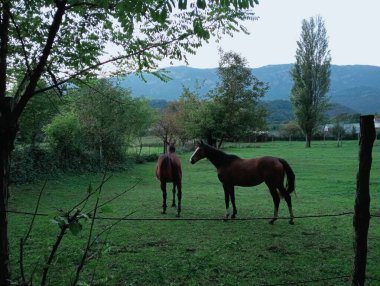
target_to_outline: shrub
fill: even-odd
[[[67,164],[71,164],[70,162],[76,161],[80,152],[80,148],[81,136],[79,120],[76,114],[70,112],[62,115],[60,114],[55,117],[54,118],[51,123],[47,125],[44,129],[46,136],[47,142],[49,143],[56,154],[61,167],[66,168]]]
[[[50,148],[46,148],[46,146],[40,145],[18,145],[12,153],[11,162],[10,180],[14,183],[24,183],[33,181],[36,177],[43,177],[46,175],[50,175],[58,169],[57,163],[55,155]]]

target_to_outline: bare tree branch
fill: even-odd
[[[53,72],[52,72],[50,68],[47,68],[47,71],[50,76],[53,83],[55,87],[55,89],[61,97],[62,96],[63,96],[62,90],[60,89],[60,85],[58,85],[58,82],[56,77]]]
[[[179,41],[188,36],[192,34],[188,33],[167,41],[152,44],[138,51],[112,58],[102,62],[95,64],[75,73],[71,75],[67,78],[60,81],[56,84],[45,88],[40,89],[35,91],[33,95],[47,91],[56,87],[56,85],[61,85],[66,83],[73,79],[77,78],[77,77],[97,68],[105,65],[110,63],[136,56],[152,49],[166,46],[177,41]]]

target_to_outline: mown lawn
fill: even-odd
[[[224,196],[214,168],[208,161],[202,161],[193,166],[188,163],[191,153],[180,153],[184,172],[182,219],[175,220],[176,209],[170,208],[165,216],[160,214],[162,201],[159,184],[154,175],[155,163],[143,164],[126,173],[116,173],[104,186],[101,198],[103,202],[128,189],[141,179],[137,186],[121,197],[105,206],[97,216],[103,218],[117,218],[133,213],[129,218],[140,219],[173,219],[169,220],[122,220],[98,240],[96,247],[100,252],[93,251],[89,262],[81,276],[81,282],[95,285],[349,285],[353,258],[353,244],[352,215],[295,219],[295,225],[289,225],[286,219],[280,219],[272,227],[266,218],[273,214],[273,203],[265,185],[249,188],[237,188],[236,195],[238,218],[248,219],[224,222],[220,220],[224,213]],[[295,216],[340,214],[353,211],[358,163],[358,142],[343,142],[343,147],[337,148],[335,142],[313,142],[311,149],[306,149],[303,142],[276,142],[251,144],[248,148],[242,145],[229,147],[223,150],[246,158],[264,155],[281,156],[289,162],[296,174],[296,194],[293,198]],[[65,176],[48,181],[42,196],[38,212],[50,215],[37,217],[25,250],[25,271],[27,275],[35,273],[33,281],[39,281],[44,261],[60,229],[50,221],[57,209],[70,209],[86,195],[89,183],[95,188],[101,179],[101,174]],[[78,236],[68,233],[65,237],[49,277],[50,285],[68,285],[78,263],[91,225],[87,222]],[[380,285],[380,218],[373,217],[370,223],[367,274],[367,285]],[[10,213],[9,217],[12,275],[15,280],[19,277],[19,240],[26,232],[32,216]],[[33,212],[43,182],[26,185],[15,185],[11,187],[10,211]],[[380,215],[380,144],[378,140],[374,145],[371,181],[371,214]],[[100,218],[95,225],[95,235],[116,221]],[[286,217],[288,213],[285,202],[280,204],[280,216]],[[85,209],[89,211],[92,206],[88,203]],[[195,218],[211,220],[189,220]]]

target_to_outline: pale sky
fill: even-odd
[[[247,60],[250,67],[255,68],[267,65],[295,63],[296,42],[300,37],[302,20],[319,15],[323,18],[329,39],[329,48],[331,52],[332,64],[341,65],[354,65],[359,64],[380,66],[380,0],[259,0],[260,4],[255,9],[256,16],[261,17],[256,21],[246,24],[250,32],[250,36],[242,33],[237,34],[232,38],[227,36],[218,44],[211,41],[198,50],[196,55],[188,55],[189,66],[199,68],[214,68],[218,66],[219,57],[218,50],[218,45],[225,51],[233,51],[239,53]],[[164,62],[159,66],[164,67],[169,66],[169,62]],[[177,63],[174,65],[184,65],[184,63]]]

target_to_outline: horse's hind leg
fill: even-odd
[[[289,224],[294,224],[294,217],[292,209],[292,204],[291,197],[287,192],[284,186],[282,184],[279,188],[279,190],[281,194],[284,198],[287,204],[289,212],[290,217]]]
[[[294,224],[294,214],[293,216],[292,204],[291,197],[288,193],[284,198],[287,204],[289,212],[290,217],[289,224]]]
[[[166,214],[167,203],[166,202],[167,198],[166,183],[166,182],[161,181],[161,185],[160,185],[161,187],[163,199],[163,203],[162,205],[163,211],[162,209],[162,214]]]
[[[270,224],[274,224],[278,217],[278,211],[280,202],[280,198],[278,193],[277,192],[276,188],[271,187],[270,189],[270,193],[271,193],[274,205],[274,213],[273,217],[269,222]]]
[[[177,217],[180,217],[181,210],[181,206],[182,192],[182,186],[180,181],[177,185],[177,196],[178,202],[177,213]]]
[[[172,207],[176,207],[175,197],[176,193],[176,183],[173,183],[173,187],[172,192],[173,196],[172,201]]]

